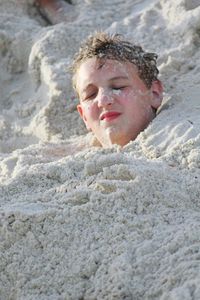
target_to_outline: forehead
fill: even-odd
[[[78,90],[82,90],[87,84],[94,83],[99,80],[104,80],[104,81],[112,79],[112,77],[123,76],[131,77],[132,76],[138,73],[137,68],[134,64],[133,64],[129,62],[125,62],[121,61],[107,59],[103,60],[100,60],[96,58],[91,58],[89,59],[88,59],[82,63],[77,71],[76,78],[76,85]]]

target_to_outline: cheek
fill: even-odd
[[[129,105],[131,101],[132,103],[134,100],[135,98],[136,100],[136,95],[134,91],[124,91],[119,94],[119,98],[122,104],[125,105]]]
[[[132,103],[133,105],[135,104],[142,105],[143,102],[145,102],[148,96],[146,91],[144,92],[140,89],[136,89],[138,90],[133,90],[125,92],[123,95],[122,99],[124,103],[124,104],[128,104]]]
[[[84,107],[84,112],[86,117],[89,118],[93,118],[91,119],[95,118],[96,114],[97,116],[97,110],[95,105],[88,105]]]
[[[136,88],[136,89],[129,91],[128,94],[129,98],[133,99],[136,98],[141,97],[142,91],[140,89]]]

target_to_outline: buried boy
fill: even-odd
[[[110,35],[104,32],[97,32],[93,36],[89,36],[76,55],[72,64],[73,78],[73,86],[78,96],[80,102],[77,107],[78,111],[84,122],[88,130],[92,131],[102,147],[109,147],[115,144],[123,146],[136,138],[138,134],[146,128],[156,115],[156,111],[161,104],[163,91],[162,84],[157,77],[159,72],[156,66],[157,54],[145,52],[140,46],[135,45],[124,39],[119,35]]]

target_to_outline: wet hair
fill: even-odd
[[[139,76],[143,81],[149,89],[151,86],[153,81],[158,80],[157,77],[159,72],[156,65],[157,54],[153,53],[145,52],[140,45],[134,45],[134,44],[124,39],[122,35],[117,34],[111,35],[107,33],[103,32],[97,32],[93,35],[90,35],[85,42],[81,44],[79,51],[75,55],[72,64],[70,68],[73,74],[73,85],[76,90],[76,74],[81,64],[88,59],[95,57],[101,60],[111,59],[123,62],[127,61],[133,63],[137,67]]]

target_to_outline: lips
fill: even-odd
[[[103,121],[103,120],[106,121],[110,121],[116,118],[121,115],[121,113],[113,111],[114,112],[108,112],[104,113],[100,116],[100,120]]]

